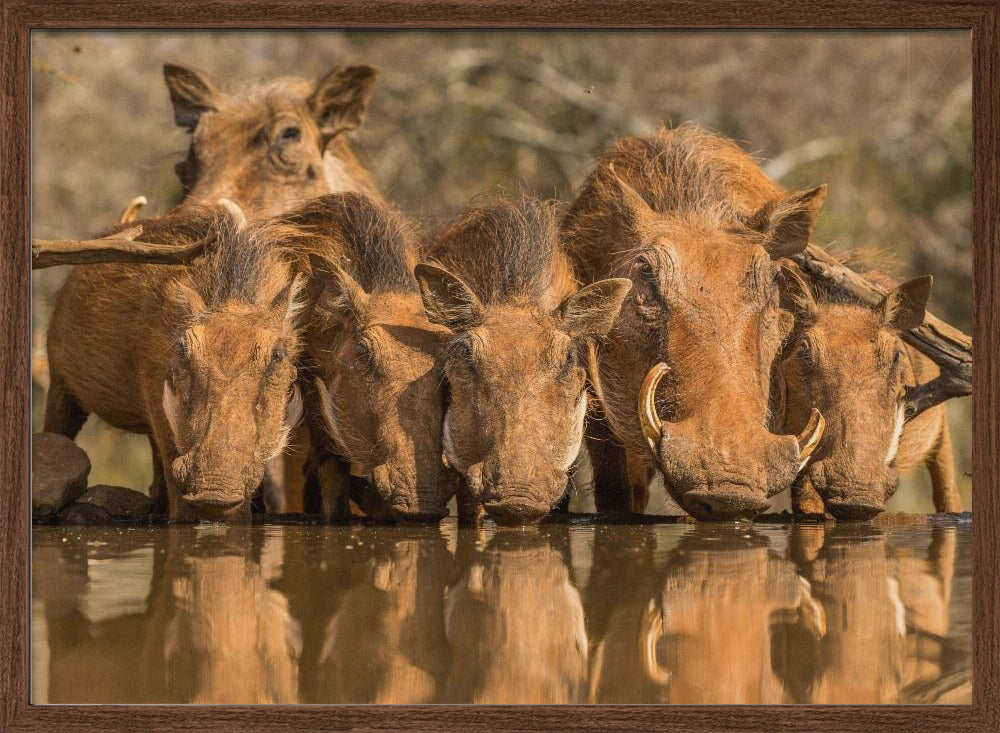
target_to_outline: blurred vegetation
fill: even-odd
[[[33,33],[33,224],[35,237],[81,237],[107,227],[131,198],[141,193],[151,200],[143,216],[167,211],[180,193],[172,165],[185,156],[187,135],[175,126],[160,67],[168,60],[201,68],[226,89],[254,79],[289,75],[317,77],[338,64],[362,62],[379,66],[382,72],[365,126],[355,134],[356,149],[382,189],[412,215],[424,218],[452,214],[480,193],[526,189],[567,202],[590,168],[592,156],[622,134],[650,134],[662,123],[696,120],[736,139],[761,158],[765,170],[790,189],[828,182],[831,191],[815,238],[835,250],[878,249],[901,278],[932,272],[936,279],[931,309],[961,328],[971,330],[971,35],[966,32],[457,32],[453,31],[251,32],[42,32]],[[94,460],[93,480],[142,487],[150,477],[145,439],[123,436],[91,419],[79,440]],[[970,408],[966,399],[950,405],[963,496],[970,507]],[[58,267],[34,276],[33,317],[39,355],[53,297],[66,272]],[[930,510],[929,486],[922,470],[895,498],[892,509]],[[35,391],[35,418],[40,424],[43,392]]]

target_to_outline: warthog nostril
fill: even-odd
[[[537,523],[548,514],[550,507],[518,500],[509,501],[486,502],[483,507],[489,516],[500,526],[508,526],[531,525]]]
[[[827,508],[834,517],[839,520],[852,521],[864,521],[869,520],[885,510],[884,506],[874,502],[868,501],[831,500],[826,503]]]
[[[208,508],[223,509],[234,507],[246,501],[246,497],[242,494],[235,494],[219,491],[209,490],[207,491],[197,491],[186,494],[182,497],[185,501],[197,506],[203,506]]]
[[[694,518],[709,521],[751,520],[770,506],[768,501],[748,491],[704,490],[686,492],[681,499],[684,507]]]

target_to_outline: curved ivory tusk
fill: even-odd
[[[664,635],[664,628],[662,615],[657,608],[654,600],[650,600],[643,614],[640,644],[643,669],[650,680],[657,685],[664,686],[669,683],[672,675],[670,670],[662,666],[657,659],[656,648],[659,641]]]
[[[800,457],[800,471],[804,468],[809,458],[818,446],[825,432],[825,419],[817,408],[811,408],[810,417],[805,427],[801,433],[796,436],[796,442],[799,449]]]
[[[135,220],[140,209],[148,203],[148,202],[145,196],[139,195],[132,199],[122,213],[119,220],[119,223],[130,223]]]
[[[662,361],[651,368],[644,379],[639,393],[637,409],[642,432],[651,450],[656,454],[661,434],[662,422],[656,411],[655,402],[655,392],[660,382],[670,368]]]

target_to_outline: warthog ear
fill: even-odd
[[[201,295],[195,290],[183,282],[178,280],[173,282],[173,298],[179,309],[182,317],[189,320],[208,309]]]
[[[778,280],[781,297],[782,305],[793,313],[797,323],[807,326],[814,324],[816,317],[816,302],[808,286],[798,272],[796,267],[789,262],[789,264],[782,263],[778,273]]]
[[[287,284],[272,300],[270,304],[270,308],[277,316],[283,320],[289,320],[294,319],[301,309],[302,304],[296,300],[300,292],[305,281],[305,276],[301,274],[297,274],[291,283]]]
[[[308,104],[320,128],[323,138],[323,148],[332,137],[342,132],[355,129],[363,123],[378,73],[376,68],[364,64],[331,71],[317,83],[316,88],[308,100]]]
[[[463,281],[443,268],[427,264],[420,264],[413,270],[419,286],[424,309],[428,319],[432,323],[445,326],[453,331],[467,331],[481,324],[483,320],[483,307],[476,295]]]
[[[613,164],[609,164],[608,169],[611,175],[611,182],[615,196],[617,213],[621,218],[621,224],[623,229],[637,238],[647,222],[656,217],[656,213],[634,187],[618,176]]]
[[[932,276],[928,275],[909,280],[887,294],[880,304],[879,309],[883,315],[883,323],[888,327],[904,331],[920,326],[923,322],[933,280]]]
[[[316,254],[309,254],[314,278],[320,289],[316,302],[316,307],[341,319],[349,319],[357,323],[364,322],[369,297],[360,284],[347,272],[337,264]]]
[[[203,112],[216,110],[221,94],[201,72],[183,66],[172,64],[164,64],[163,69],[165,81],[171,96],[176,124],[193,131]]]
[[[745,221],[746,226],[767,235],[767,241],[764,245],[773,259],[792,256],[805,250],[826,197],[827,189],[825,184],[815,188],[794,193],[784,198],[769,202]]]
[[[600,281],[587,286],[567,297],[557,309],[556,316],[561,318],[563,330],[572,337],[604,336],[609,332],[618,316],[622,305],[632,286],[631,280],[624,278],[614,278]]]

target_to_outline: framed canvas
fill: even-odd
[[[994,262],[1000,241],[1000,1],[652,2],[632,1],[334,2],[1,0],[0,180],[0,412],[4,451],[0,464],[0,730],[533,730],[990,731],[1000,729],[1000,630],[997,375],[992,348],[1000,321]],[[926,236],[899,271],[934,271],[938,315],[964,326],[969,336],[928,315],[922,337],[972,357],[971,396],[955,413],[959,504],[948,504],[918,483],[900,490],[927,495],[912,505],[892,504],[883,523],[790,519],[788,512],[702,531],[670,514],[720,511],[712,504],[632,496],[648,514],[588,519],[574,510],[535,533],[403,528],[388,538],[353,526],[322,529],[292,500],[281,520],[252,527],[83,527],[100,509],[58,507],[42,518],[32,502],[32,433],[40,432],[39,363],[48,313],[61,279],[33,278],[32,271],[79,252],[79,240],[114,223],[132,195],[149,194],[154,215],[191,189],[197,155],[174,124],[194,129],[199,112],[176,80],[214,94],[247,77],[295,74],[322,79],[328,57],[368,84],[369,52],[392,101],[339,123],[378,143],[340,166],[338,175],[373,178],[429,228],[481,197],[520,189],[571,202],[601,151],[624,134],[654,139],[661,123],[732,130],[769,175],[807,198],[828,195],[815,185],[834,177],[820,232],[847,239],[843,249],[885,245],[885,238]],[[108,451],[89,483],[145,485],[152,479],[117,433],[89,432],[77,440],[93,456]],[[817,252],[799,262],[805,274],[835,277],[855,294],[871,286]],[[659,43],[672,43],[671,64],[690,64],[683,75],[649,67]],[[168,253],[137,243],[143,255],[171,262],[200,254],[201,241]],[[905,84],[906,112],[897,110],[878,84]],[[518,578],[528,588],[516,602],[489,604]],[[960,376],[935,386],[968,395],[968,362]],[[805,79],[832,80],[829,95],[855,95],[839,106]],[[204,644],[239,644],[248,648],[214,659]],[[907,391],[907,409],[925,410],[933,396]],[[868,519],[863,501],[837,514],[839,520]],[[810,414],[798,451],[823,432]],[[561,129],[545,127],[552,98],[558,99]],[[830,127],[815,118],[847,111],[858,116]],[[158,74],[162,63],[178,63],[167,75],[173,109]],[[158,103],[156,127],[140,128],[141,115]],[[283,70],[323,43],[306,69]],[[437,54],[435,33],[463,39]],[[953,240],[971,232],[971,245],[952,256]],[[208,198],[229,197],[236,184],[224,181]],[[724,612],[700,596],[733,599]],[[252,626],[218,637],[220,626],[248,623]],[[843,593],[878,597],[852,606]],[[187,62],[210,73],[191,78]],[[900,415],[890,451],[899,451]]]

